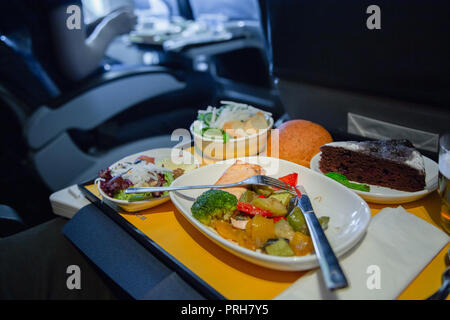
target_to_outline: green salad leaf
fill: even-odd
[[[113,197],[119,200],[127,200],[130,202],[146,200],[153,198],[152,193],[141,193],[129,194],[125,193],[125,190],[121,190],[116,194]]]
[[[147,200],[154,198],[151,192],[147,193],[139,193],[129,194],[125,193],[125,190],[121,190],[115,194],[114,197],[115,199],[128,201],[131,202]],[[172,172],[166,171],[164,173],[165,182],[166,181],[162,186],[170,186],[174,180],[174,177]],[[165,196],[169,194],[169,192],[168,191],[164,191],[161,196]]]
[[[370,192],[370,186],[366,185],[367,184],[362,184],[350,182],[346,176],[339,173],[334,172],[331,172],[324,174],[328,177],[340,183],[349,188],[361,191]]]
[[[202,131],[202,136],[205,136],[203,137],[213,139],[217,139],[219,140],[223,138],[223,129],[211,128],[207,127],[209,128],[203,128]]]
[[[223,142],[224,144],[228,142],[230,138],[230,136],[227,132],[223,131]]]
[[[205,125],[209,127],[212,117],[213,112],[201,112],[203,113],[198,113],[197,120],[202,121]],[[216,108],[216,113],[215,117],[217,120],[217,118],[221,113],[224,108],[225,107],[221,107],[217,109]]]
[[[231,137],[229,134],[222,129],[218,128],[211,127],[211,123],[213,112],[203,112],[198,114],[197,119],[202,122],[202,125],[198,127],[194,127],[194,132],[206,138],[217,140],[221,140],[225,143],[227,143]],[[224,110],[225,106],[223,106],[217,109],[216,108],[216,113],[215,118],[219,117],[222,111]]]
[[[206,138],[217,140],[222,140],[224,144],[225,143],[228,142],[230,138],[230,135],[222,129],[212,128],[208,128],[210,127],[206,128],[203,128],[201,132],[201,135]]]
[[[198,118],[197,119],[201,121],[206,125],[209,126],[212,116],[212,112],[210,112],[206,113],[198,114]]]
[[[162,185],[165,186],[170,186],[174,180],[174,177],[172,172],[167,171],[165,172],[164,173],[165,180],[166,182]],[[169,191],[164,191],[162,195],[163,196],[165,196],[169,194]]]

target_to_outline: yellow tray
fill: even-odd
[[[260,267],[245,261],[229,253],[215,244],[194,228],[177,210],[170,201],[157,207],[137,213],[120,212],[120,215],[154,241],[212,287],[228,299],[273,299],[300,277],[305,273],[303,272],[293,272],[277,271]],[[448,244],[429,264],[405,290],[398,298],[403,299],[425,299],[441,286],[441,276],[446,267],[445,256],[450,245]],[[425,198],[418,201],[402,205],[410,212],[432,224],[438,226],[440,211],[440,200],[436,191]],[[369,204],[374,215],[387,206],[374,204]],[[94,185],[86,186],[89,191],[99,197],[97,190]]]

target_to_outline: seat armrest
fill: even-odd
[[[25,127],[25,135],[31,148],[37,150],[41,148],[69,129],[91,130],[112,117],[137,104],[164,94],[184,89],[186,84],[178,73],[169,69],[158,67],[134,67],[126,70],[116,71],[109,71],[89,81],[83,86],[54,102],[58,107],[54,109],[44,106],[40,107],[29,119]]]
[[[0,237],[6,237],[21,231],[25,229],[26,226],[22,219],[15,210],[8,206],[4,205],[0,205]]]
[[[104,85],[108,83],[129,77],[133,77],[146,74],[157,74],[159,73],[168,74],[172,76],[180,82],[184,81],[183,75],[180,71],[159,66],[124,66],[119,68],[115,68],[112,70],[107,70],[84,79],[83,81],[76,84],[74,86],[71,90],[57,97],[47,104],[48,108],[54,109],[58,108],[78,96],[97,87]]]
[[[210,56],[222,54],[242,49],[249,48],[255,48],[259,49],[264,50],[263,44],[260,40],[242,37],[238,37],[233,39],[219,42],[215,42],[206,44],[191,44],[186,46],[182,49],[183,54],[191,58],[194,58],[198,56]]]

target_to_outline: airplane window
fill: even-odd
[[[102,16],[122,6],[132,6],[136,12],[152,16],[169,17],[173,15],[178,15],[178,10],[176,1],[170,0],[82,0],[85,19],[86,23],[89,23]]]
[[[232,1],[228,0],[217,0],[213,1],[207,0],[190,0],[193,12],[195,17],[198,18],[205,15],[216,15],[221,16],[226,19],[233,20],[259,20],[259,11],[258,7],[257,0],[236,0]]]

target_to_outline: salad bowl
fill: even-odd
[[[126,157],[109,166],[109,169],[113,168],[116,164],[126,162],[135,162],[138,158],[142,156],[154,158],[156,164],[163,164],[167,167],[173,166],[180,167],[185,170],[185,174],[190,171],[199,167],[198,161],[194,158],[192,154],[184,150],[172,148],[159,148],[137,153]],[[170,196],[168,194],[163,196],[146,200],[137,201],[121,200],[108,196],[100,186],[101,179],[97,178],[94,183],[103,200],[109,201],[121,208],[123,210],[129,212],[135,212],[145,210],[162,204],[170,200]],[[174,162],[182,162],[182,165],[178,165]]]
[[[326,177],[310,169],[291,162],[275,158],[257,156],[243,158],[239,160],[262,166],[268,176],[278,178],[293,173],[298,173],[298,181],[305,189],[311,200],[313,208],[317,216],[330,216],[329,225],[325,233],[337,257],[341,256],[353,247],[362,239],[369,224],[371,215],[368,205],[362,198],[337,182]],[[319,266],[317,257],[314,253],[304,256],[286,257],[274,256],[245,248],[219,235],[214,228],[205,225],[194,218],[191,212],[191,208],[196,198],[207,190],[205,189],[170,192],[172,202],[187,220],[204,235],[224,249],[241,258],[255,264],[272,269],[289,271],[308,270]],[[201,167],[176,179],[171,186],[214,184],[221,176],[238,159],[230,159]]]
[[[254,156],[265,150],[271,127],[273,127],[274,121],[270,113],[262,111],[251,106],[227,101],[222,101],[226,107],[236,108],[231,113],[235,115],[240,112],[248,112],[247,108],[254,113],[261,112],[264,116],[268,126],[253,131],[254,133],[239,137],[233,137],[224,133],[223,128],[208,128],[211,129],[220,131],[217,136],[209,136],[202,134],[202,130],[197,127],[199,120],[193,122],[190,127],[190,131],[193,137],[194,143],[197,153],[214,160],[222,160],[250,156]]]

